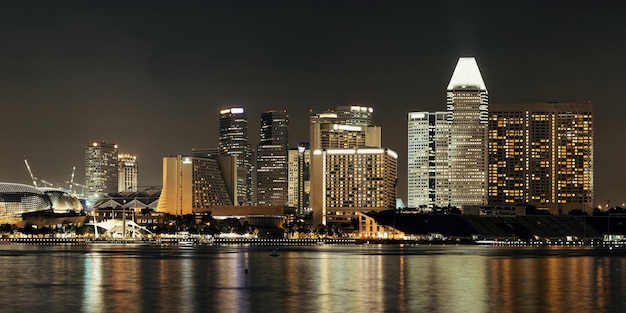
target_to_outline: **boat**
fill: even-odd
[[[279,256],[278,249],[273,249],[270,254],[270,256]]]

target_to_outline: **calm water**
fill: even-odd
[[[626,253],[616,254],[587,249],[544,249],[465,246],[412,246],[384,245],[280,247],[280,257],[270,257],[271,247],[248,246],[188,247],[117,246],[50,246],[0,245],[0,312],[309,312],[616,312],[626,312]]]

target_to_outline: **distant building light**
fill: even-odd
[[[335,113],[322,113],[318,115],[320,116],[318,117],[323,118],[337,118],[337,114]]]
[[[356,152],[359,154],[382,154],[384,153],[384,149],[360,149]]]
[[[410,112],[410,119],[424,119],[426,115],[424,114],[426,113],[418,113],[420,112],[416,113],[412,112],[411,114]]]
[[[358,126],[346,125],[338,124],[334,124],[333,127],[333,129],[337,130],[354,131],[361,131],[362,129],[362,127]]]
[[[333,149],[331,150],[327,150],[327,154],[331,155],[344,154],[355,154],[357,150],[353,149]]]

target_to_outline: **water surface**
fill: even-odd
[[[626,253],[579,248],[512,248],[471,246],[335,245],[278,247],[280,256],[270,256],[271,246],[207,246],[193,247],[112,245],[64,246],[0,245],[0,288],[3,293],[0,302],[0,312],[306,312],[609,312],[624,312],[626,291]]]

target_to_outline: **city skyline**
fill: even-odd
[[[501,4],[414,4],[287,2],[258,3],[194,2],[179,6],[136,1],[132,4],[20,3],[16,2],[0,4],[0,36],[5,43],[0,51],[0,103],[9,117],[0,129],[4,135],[3,152],[0,156],[0,181],[29,184],[30,179],[22,159],[27,156],[35,176],[65,186],[75,165],[77,178],[84,177],[84,145],[94,141],[115,142],[141,160],[140,183],[147,186],[162,184],[162,157],[188,153],[194,148],[218,147],[218,115],[221,108],[244,107],[249,116],[250,143],[257,144],[261,112],[268,110],[287,110],[290,117],[290,148],[308,139],[308,126],[309,112],[344,105],[362,105],[374,108],[374,124],[382,128],[382,145],[398,152],[399,196],[406,200],[407,112],[440,110],[446,101],[445,88],[458,57],[475,56],[489,90],[490,103],[591,102],[594,108],[595,136],[594,204],[622,205],[626,198],[620,187],[626,174],[620,158],[625,143],[612,140],[626,130],[620,118],[626,109],[620,105],[621,66],[626,44],[618,40],[625,27],[619,23],[624,7],[602,2],[568,2]]]

